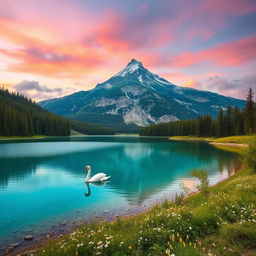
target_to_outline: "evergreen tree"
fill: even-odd
[[[224,112],[222,108],[221,108],[218,114],[217,129],[217,136],[220,137],[224,136]]]
[[[244,129],[246,134],[252,134],[254,131],[255,122],[254,117],[254,109],[253,92],[251,88],[250,87],[247,97],[247,101],[246,106],[244,110]]]

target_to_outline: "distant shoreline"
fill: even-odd
[[[27,137],[17,136],[0,136],[0,143],[1,141],[16,140],[23,140],[38,139],[42,139],[50,137],[51,136],[38,135],[36,136]]]
[[[234,136],[217,138],[213,137],[206,137],[186,136],[172,136],[174,137],[169,137],[170,140],[177,141],[201,141],[206,142],[214,146],[224,149],[229,150],[230,148],[237,148],[239,151],[239,148],[243,148],[248,147],[248,143],[249,139],[253,136]],[[236,149],[235,149],[235,151],[239,152]],[[234,150],[230,150],[230,151],[234,151]]]

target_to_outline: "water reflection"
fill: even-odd
[[[101,182],[93,183],[85,182],[85,185],[87,189],[87,190],[88,191],[83,194],[87,197],[91,196],[91,190],[90,186],[99,187],[103,187],[108,183],[110,182],[106,181],[105,182]]]

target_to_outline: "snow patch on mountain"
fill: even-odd
[[[126,68],[122,70],[114,76],[116,77],[121,76],[119,77],[124,77],[128,74],[132,74],[133,73],[140,68],[139,63],[135,62],[131,62]]]
[[[194,104],[190,103],[176,99],[173,99],[180,104],[185,106],[187,109],[192,111],[197,114],[198,114],[198,111],[197,111],[190,106],[194,106],[192,105]]]
[[[77,109],[76,105],[75,105],[71,108],[71,112],[73,112]]]
[[[121,92],[122,90],[129,99],[132,96],[138,96],[142,94],[147,91],[147,89],[141,86],[125,86],[121,88]]]
[[[194,100],[194,101],[202,103],[209,102],[209,99],[208,99],[201,97],[197,97],[192,95],[188,95],[185,97],[193,100]]]
[[[173,121],[178,121],[179,120],[176,116],[172,115],[164,115],[159,118],[157,123],[165,123]]]
[[[156,93],[153,93],[154,97],[160,101],[161,102],[166,102],[167,104],[167,101],[162,97]]]
[[[189,106],[193,104],[191,103],[190,103],[176,99],[173,99],[181,105]]]
[[[112,86],[110,83],[106,83],[103,88],[108,89],[106,90],[110,90],[112,87]]]
[[[101,98],[97,100],[96,100],[94,105],[97,107],[104,107],[115,104],[115,100],[111,98],[107,98],[103,97]]]
[[[168,85],[172,85],[170,83],[163,80],[157,75],[154,74],[154,80],[155,80],[161,84],[163,87],[164,85],[162,84]]]
[[[106,111],[105,114],[116,115],[118,115],[118,112],[119,108],[113,108],[113,109]]]

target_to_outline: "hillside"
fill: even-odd
[[[70,129],[83,133],[88,134],[113,134],[113,131],[110,129],[95,125],[72,121],[61,117],[51,113],[42,108],[30,99],[29,99],[18,93],[11,93],[4,89],[0,87],[0,136],[31,136],[36,135],[59,136],[66,136],[70,135]]]
[[[60,136],[66,136],[70,134],[70,128],[68,120],[53,114],[43,109],[31,100],[18,93],[11,93],[7,91],[9,90],[0,89],[0,136],[30,136],[37,135]]]
[[[72,119],[104,125],[119,130],[138,130],[138,128],[154,124],[178,120],[194,119],[201,115],[210,114],[214,117],[216,117],[220,109],[225,110],[229,105],[236,106],[240,108],[244,106],[245,101],[223,96],[212,92],[196,90],[191,88],[180,87],[173,84],[146,69],[141,62],[133,59],[128,64],[124,69],[106,81],[97,85],[94,89],[86,91],[82,91],[60,98],[42,101],[39,105],[48,110],[57,114],[68,117]]]

